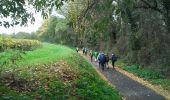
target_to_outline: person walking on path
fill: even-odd
[[[91,59],[91,63],[93,60],[93,54],[92,50],[90,50],[89,55]]]
[[[94,50],[93,55],[95,58],[95,63],[97,60],[98,54],[99,53],[95,51]]]
[[[115,64],[115,63],[117,59],[115,55],[116,54],[112,54],[111,60],[112,62],[112,66],[114,70]]]
[[[97,57],[97,61],[100,69],[100,64],[101,66],[100,61],[100,57],[101,53],[99,53]]]
[[[76,51],[79,52],[79,48],[77,47],[76,46]]]
[[[107,68],[109,69],[109,64],[108,66],[109,61],[109,57],[108,53],[105,55],[106,59],[106,65],[105,63],[106,67]]]
[[[103,71],[105,66],[106,61],[106,57],[105,57],[104,53],[101,53],[99,57],[99,61],[101,65],[102,69]]]
[[[84,46],[82,50],[84,55],[85,55],[85,49]]]
[[[84,50],[86,57],[88,52],[88,51],[86,47]]]

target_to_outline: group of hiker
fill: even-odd
[[[113,69],[114,69],[115,63],[117,59],[116,55],[114,54],[112,54],[109,58],[109,54],[107,54],[109,53],[105,54],[102,52],[100,52],[100,53],[96,51],[89,50],[86,48],[84,46],[82,50],[84,55],[87,56],[87,54],[89,54],[91,62],[93,62],[93,60],[96,62],[98,62],[100,68],[103,70],[106,68],[109,68],[109,64],[108,66],[110,60],[111,60]],[[77,46],[76,51],[79,52],[79,48]]]

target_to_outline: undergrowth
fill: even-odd
[[[119,60],[119,61],[116,62],[116,66],[120,67],[125,70],[131,73],[132,73],[137,76],[146,80],[147,80],[153,84],[158,85],[159,85],[164,89],[170,91],[170,79],[166,78],[165,76],[160,73],[150,69],[145,68],[145,67],[143,68],[138,65],[132,65],[130,66],[126,64]]]

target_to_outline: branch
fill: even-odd
[[[97,5],[98,0],[93,0],[92,4],[91,2],[90,4],[90,0],[89,0],[87,4],[87,6],[79,15],[78,21],[79,20],[80,22],[83,16],[84,18],[89,11],[90,10],[95,6],[96,3]]]
[[[90,4],[89,0],[88,2],[88,6],[85,11],[82,11],[82,17],[83,17],[87,14],[89,10],[93,8],[93,7],[97,2],[99,0],[95,0],[94,2]]]

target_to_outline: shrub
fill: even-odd
[[[10,38],[0,37],[0,52],[7,51],[5,50],[12,49],[26,51],[34,50],[34,49],[39,47],[40,45],[41,47],[41,43],[37,40],[33,40],[23,39],[14,39]]]
[[[124,67],[124,69],[130,72],[134,73],[138,76],[146,79],[164,79],[165,77],[161,74],[157,72],[147,69],[139,69],[139,66],[135,65],[131,66]]]

